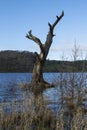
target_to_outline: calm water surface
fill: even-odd
[[[0,103],[5,101],[7,102],[13,100],[11,99],[16,100],[20,100],[23,95],[23,90],[21,90],[16,86],[21,83],[26,83],[31,81],[31,73],[0,73]],[[57,72],[56,74],[52,73],[44,73],[44,79],[49,82],[52,83],[54,79],[57,75]],[[50,93],[54,91],[54,92],[56,92],[52,89],[51,88],[49,92],[49,88],[44,94],[48,95],[46,94],[50,95]]]
[[[9,102],[7,101],[12,101],[12,99],[15,100],[20,100],[23,96],[24,91],[18,88],[18,84],[22,83],[26,83],[31,81],[31,75],[32,77],[31,73],[0,73],[0,103],[5,102],[3,101]],[[44,73],[43,75],[45,80],[50,83],[55,83],[59,78],[59,82],[61,79],[61,75],[62,73]],[[54,100],[52,101],[56,100],[57,102],[58,96],[58,87],[54,88],[52,88],[48,89],[43,92],[44,95],[50,98],[50,100]],[[85,86],[87,87],[87,73],[81,74],[83,73],[79,74],[81,73],[76,73],[75,80],[77,81],[74,81],[78,83],[77,84],[80,82],[80,78],[82,80],[83,78]],[[72,74],[72,72],[70,76],[70,74],[63,73],[62,77],[62,78],[66,76],[67,81],[68,80]]]

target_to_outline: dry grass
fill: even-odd
[[[81,107],[76,107],[78,108],[74,111],[69,111],[65,113],[65,112],[64,108],[62,108],[55,114],[51,109],[47,108],[46,102],[41,95],[40,95],[36,97],[33,94],[31,98],[27,98],[26,96],[25,100],[21,103],[20,104],[18,103],[13,102],[12,111],[9,115],[9,113],[2,112],[4,111],[2,109],[7,106],[9,106],[9,103],[4,103],[0,110],[0,130],[87,130],[87,121],[84,117],[83,119],[83,111]],[[18,106],[20,106],[21,111],[19,113],[18,110]]]
[[[36,97],[33,95],[31,99],[27,98],[21,103],[19,104],[17,104],[13,102],[13,104],[12,113],[7,113],[3,112],[3,108],[9,105],[10,104],[5,104],[5,103],[3,104],[2,109],[0,113],[0,130],[12,130],[10,129],[15,130],[50,130],[48,129],[52,130],[56,128],[54,128],[55,126],[56,120],[55,115],[50,109],[46,107],[46,102],[44,101],[42,96],[40,95],[37,97]],[[20,104],[20,107],[21,111],[19,112],[17,111]]]

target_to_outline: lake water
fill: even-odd
[[[26,83],[31,81],[31,73],[0,73],[0,103],[7,102],[11,102],[12,100],[16,101],[20,101],[23,97],[24,91],[18,88],[18,84],[22,83]],[[71,85],[72,81],[72,79],[75,80],[75,84],[73,85],[77,84],[76,85],[78,84],[81,87],[77,87],[82,89],[82,86],[84,89],[84,85],[86,89],[87,87],[87,73],[81,74],[83,73],[75,73],[75,75],[72,74],[74,73],[69,74],[63,73],[44,73],[43,75],[45,80],[50,83],[54,83],[56,84],[57,82],[57,85],[55,85],[55,88],[51,88],[44,91],[43,94],[45,97],[49,98],[50,101],[52,101],[54,102],[48,105],[51,107],[53,107],[53,103],[55,105],[56,102],[58,102],[59,92],[58,87],[59,85],[58,81],[62,81],[61,80],[65,82],[65,83],[66,84],[62,85],[67,87],[67,86]],[[68,80],[70,80],[71,83],[69,85],[67,81]],[[57,105],[56,107],[58,107]]]
[[[31,81],[31,73],[0,73],[0,103],[6,101],[6,102],[11,101],[12,101],[12,99],[16,100],[20,100],[20,99],[23,94],[23,90],[20,89],[16,86],[21,83],[26,83]],[[44,73],[43,76],[44,74],[44,79],[49,82],[52,83],[55,77],[57,78],[57,75],[59,74],[55,73],[56,74],[52,73]],[[46,96],[48,92],[48,95],[50,95],[50,93],[54,91],[54,92],[56,91],[52,88],[53,89],[48,90],[50,89],[46,90],[47,91],[43,94],[46,94]]]

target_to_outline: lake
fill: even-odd
[[[44,73],[43,75],[45,80],[50,83],[54,83],[55,85],[55,87],[54,88],[50,88],[46,90],[43,92],[43,96],[48,98],[51,103],[49,103],[49,107],[54,107],[54,104],[57,109],[58,107],[58,103],[56,105],[56,101],[57,103],[59,99],[60,94],[59,91],[60,91],[59,89],[61,85],[60,82],[61,81],[64,83],[61,88],[64,87],[62,91],[65,95],[65,93],[70,94],[66,92],[68,91],[66,90],[68,89],[64,90],[68,85],[71,89],[72,87],[74,82],[74,86],[76,86],[76,90],[78,88],[79,92],[80,90],[82,91],[86,88],[87,90],[87,73]],[[21,101],[24,96],[25,92],[22,90],[18,88],[18,84],[23,83],[27,83],[31,81],[31,73],[0,73],[0,103],[6,102],[17,101]],[[71,81],[75,81],[73,82]],[[87,94],[86,95],[87,97]]]
[[[20,100],[20,99],[23,94],[23,90],[19,89],[17,86],[18,84],[23,83],[27,83],[31,81],[31,73],[0,73],[0,103],[5,101],[7,102],[12,100],[12,99],[16,100]],[[43,76],[44,74],[44,79],[49,82],[52,83],[55,77],[56,77],[56,79],[58,74],[56,73],[44,73]],[[46,93],[47,96],[47,92],[49,96],[51,92],[55,90],[53,89],[48,90],[50,89],[48,89],[44,94]]]

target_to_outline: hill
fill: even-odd
[[[26,71],[31,72],[32,71],[33,65],[35,60],[34,57],[33,53],[32,53],[25,51],[19,52],[21,51],[1,51],[0,54],[0,72],[28,72]]]
[[[34,53],[33,53],[26,51],[11,51],[7,50],[9,51],[0,51],[0,72],[32,72],[33,67],[35,60]],[[87,71],[87,61],[85,60],[81,60],[73,62],[74,61],[63,61],[51,60],[47,60],[44,67],[44,72],[74,72],[72,71],[78,72],[83,71]]]

